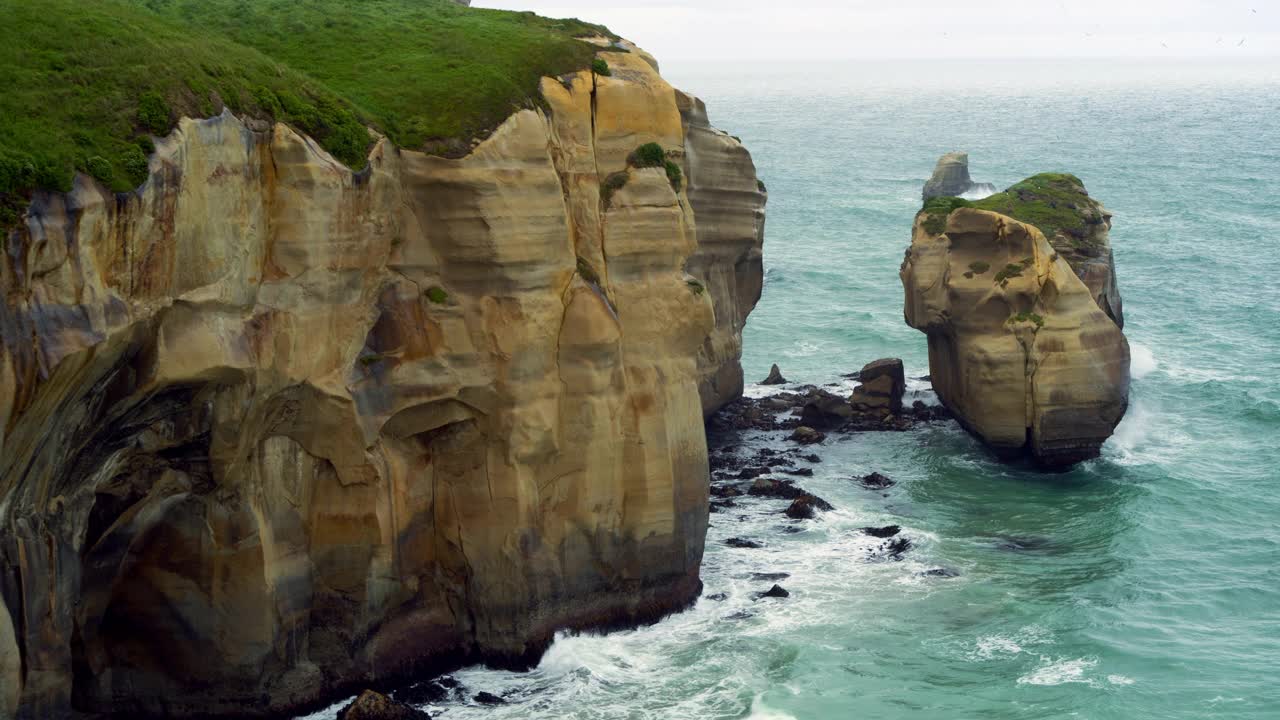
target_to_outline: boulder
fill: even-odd
[[[788,439],[801,444],[814,444],[822,442],[826,438],[825,434],[807,426],[802,425],[795,429]]]
[[[901,413],[903,397],[905,393],[905,377],[903,364],[900,359],[881,359],[866,365],[859,374],[860,385],[855,388],[849,402],[854,411],[896,415]]]
[[[777,385],[786,384],[788,381],[783,377],[777,364],[773,364],[767,377],[759,383],[762,385]]]
[[[800,419],[803,426],[821,430],[838,428],[850,419],[853,415],[853,409],[848,401],[833,395],[824,395],[805,404]]]
[[[806,492],[789,481],[766,478],[760,478],[748,490],[748,495],[759,497],[768,497],[784,499],[794,499],[806,494]]]
[[[764,547],[761,543],[757,541],[741,538],[734,537],[726,540],[725,543],[728,547],[743,549],[758,549]]]
[[[485,691],[481,691],[474,696],[474,701],[483,705],[499,705],[506,704],[507,701],[501,697]]]
[[[863,533],[870,536],[883,539],[895,536],[900,532],[901,528],[897,525],[891,525],[880,527],[865,527],[861,529]]]
[[[794,499],[790,506],[784,512],[787,517],[794,519],[814,519],[818,510],[827,511],[834,509],[828,502],[810,494],[804,494]]]
[[[395,700],[372,690],[364,690],[354,701],[338,713],[338,720],[430,720],[431,716],[427,713]]]
[[[944,155],[939,159],[931,177],[924,186],[922,193],[922,200],[927,201],[935,197],[956,197],[979,198],[989,196],[996,193],[996,187],[990,183],[974,183],[970,177],[967,152],[952,152]]]

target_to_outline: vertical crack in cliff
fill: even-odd
[[[609,277],[609,267],[606,243],[607,208],[604,200],[601,196],[599,200],[598,225],[596,229],[599,235],[599,241],[601,256],[601,281],[603,293],[608,297]],[[590,100],[591,144],[592,160],[595,170],[595,180],[598,184],[602,181],[597,142],[598,84],[598,78],[593,72],[592,77],[592,88]]]

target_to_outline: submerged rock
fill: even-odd
[[[782,375],[779,367],[777,364],[773,364],[767,377],[759,383],[762,385],[778,385],[785,384],[788,382]]]
[[[756,593],[756,599],[771,598],[786,598],[790,596],[789,591],[779,585],[775,584],[767,591],[766,591]]]
[[[1042,467],[1061,468],[1095,457],[1125,413],[1128,402],[1130,352],[1118,322],[1104,309],[1111,301],[1096,298],[1068,261],[1098,236],[1109,217],[1088,197],[1078,179],[1067,175],[1037,175],[992,198],[974,203],[932,201],[916,218],[912,243],[901,269],[907,323],[927,334],[933,388],[944,405],[968,429],[1004,458],[1028,454]],[[1053,246],[1040,227],[1017,220],[1018,216],[1035,220],[1060,241]]]
[[[508,703],[504,698],[485,691],[481,691],[474,696],[474,701],[483,705],[500,705]]]
[[[896,525],[890,525],[881,527],[866,527],[862,528],[862,532],[867,535],[878,538],[889,538],[897,535],[901,530],[900,526]]]
[[[932,568],[918,573],[922,577],[947,578],[958,577],[960,573],[958,571],[948,568]]]
[[[354,701],[339,712],[337,720],[430,720],[431,716],[427,713],[371,690],[365,690]]]
[[[757,541],[736,537],[725,540],[726,545],[733,548],[746,549],[758,549],[763,547],[763,544]]]
[[[989,196],[996,192],[996,186],[990,183],[974,183],[970,177],[967,152],[952,152],[942,156],[938,161],[931,177],[924,186],[921,197],[925,202],[936,197],[972,197],[977,198]]]
[[[790,577],[790,574],[785,572],[776,572],[774,573],[752,573],[751,579],[755,580],[772,582],[786,579]]]
[[[885,475],[874,472],[855,480],[864,487],[870,489],[882,489],[890,487],[897,483]]]
[[[461,691],[460,686],[456,680],[451,677],[444,677],[417,683],[409,687],[397,690],[393,694],[394,699],[400,702],[413,705],[441,702],[455,695],[460,695]]]

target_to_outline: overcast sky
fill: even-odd
[[[692,0],[685,2],[666,0],[474,0],[473,6],[533,11],[552,17],[574,17],[601,23],[665,60],[753,60],[867,58],[1170,57],[1258,58],[1280,56],[1280,0]]]

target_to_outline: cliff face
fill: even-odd
[[[687,264],[687,270],[703,282],[716,310],[716,323],[698,355],[699,388],[704,414],[708,416],[727,402],[740,396],[745,382],[741,365],[742,333],[747,317],[761,297],[763,277],[764,185],[757,180],[750,155],[738,140],[710,126],[704,104],[700,99],[676,92],[685,132],[685,168],[688,198],[697,219],[698,248]]]
[[[1088,287],[1037,227],[994,212],[962,207],[946,214],[930,214],[927,207],[916,219],[913,240],[901,270],[907,323],[927,334],[932,382],[940,398],[964,425],[1001,455],[1014,456],[1027,452],[1043,467],[1063,467],[1095,456],[1127,410],[1130,349],[1118,325],[1100,309]]]
[[[745,149],[707,126],[699,103],[672,90],[644,53],[605,53],[612,77],[583,72],[542,83],[549,111],[520,110],[463,160],[449,160],[376,144],[367,170],[355,175],[285,125],[253,131],[231,114],[181,125],[157,146],[149,181],[135,194],[113,197],[82,176],[71,194],[36,197],[25,229],[7,238],[0,320],[0,709],[31,718],[64,716],[69,709],[171,714],[280,713],[428,666],[482,658],[516,665],[533,661],[559,628],[634,624],[684,606],[696,597],[707,515],[707,463],[702,414],[735,394],[741,323],[759,293],[763,197]],[[660,169],[626,168],[627,155],[645,142],[657,142],[686,168],[688,194]],[[626,182],[604,200],[601,182],[623,172]]]

